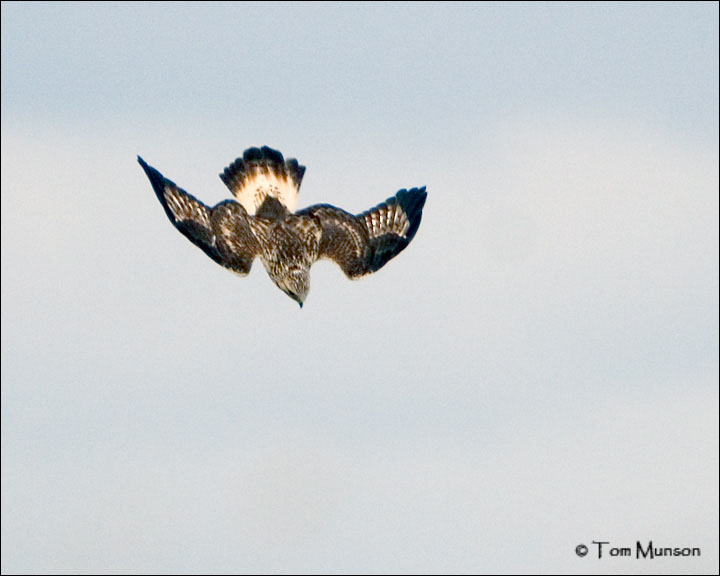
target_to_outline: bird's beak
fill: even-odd
[[[299,305],[302,310],[303,304],[303,302],[299,302]]]

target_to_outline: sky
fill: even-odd
[[[709,574],[718,572],[718,3],[40,3],[2,2],[2,275],[2,573],[379,573]],[[171,227],[136,159],[137,155],[210,206],[229,196],[217,175],[249,146],[269,145],[308,166],[297,207],[326,202],[358,214],[404,188],[427,185],[428,197],[419,231],[408,249],[373,276],[352,283],[329,261],[313,266],[311,290],[302,310],[272,284],[259,261],[244,279],[219,267]],[[651,541],[658,547],[700,548],[701,556],[640,559],[609,554]]]

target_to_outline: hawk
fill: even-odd
[[[396,195],[368,211],[355,215],[328,204],[318,204],[296,211],[297,198],[305,169],[296,159],[285,159],[279,151],[265,146],[261,148],[249,148],[219,176],[235,197],[209,207],[177,186],[138,156],[138,159],[169,219],[176,228],[218,264],[243,276],[248,274],[256,257],[260,258],[273,283],[302,307],[310,289],[310,268],[315,261],[324,258],[334,261],[350,279],[356,279],[377,271],[408,246],[415,235],[420,224],[427,193],[425,187],[399,190]]]

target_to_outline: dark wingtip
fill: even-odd
[[[155,185],[157,181],[162,179],[162,175],[159,174],[159,172],[150,166],[138,155],[137,158],[138,162],[141,166],[152,183]]]
[[[159,173],[145,162],[139,154],[137,158],[139,164],[140,164],[147,176],[154,185],[158,178]]]
[[[149,165],[138,155],[138,162],[141,166],[146,174],[156,194],[168,213],[170,215],[163,196],[166,183],[170,185],[175,186],[173,182],[167,179],[157,170]]]
[[[398,192],[396,196],[399,203],[407,215],[410,225],[406,235],[408,241],[412,240],[418,229],[422,219],[422,213],[427,197],[426,186],[418,188],[413,188],[409,190],[403,189]]]

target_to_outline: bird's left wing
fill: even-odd
[[[298,215],[306,215],[314,217],[320,224],[322,231],[318,253],[318,258],[327,258],[336,262],[350,279],[355,279],[376,271],[407,247],[416,233],[421,221],[423,208],[427,195],[425,187],[408,190],[402,189],[394,196],[375,207],[358,215],[353,215],[343,210],[327,204],[316,205],[297,212]]]
[[[200,248],[210,257],[225,268],[242,275],[249,273],[253,261],[260,251],[258,242],[250,228],[246,211],[240,204],[231,200],[224,201],[211,208],[207,206],[177,186],[138,156],[138,161],[146,173],[160,202],[173,225],[193,243]]]

